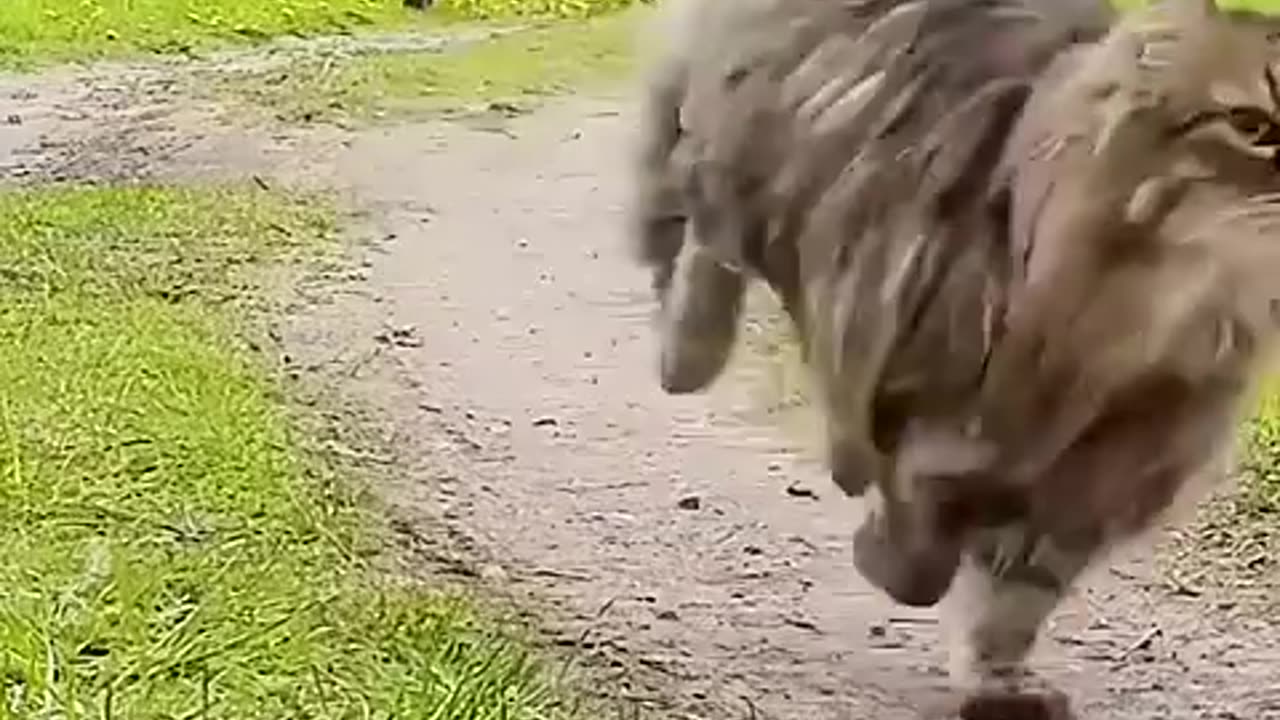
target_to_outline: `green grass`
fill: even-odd
[[[651,2],[655,0],[439,0],[436,7],[449,14],[474,19],[529,18],[550,19],[585,18],[609,13],[629,6],[636,2]]]
[[[1217,5],[1222,8],[1233,9],[1246,9],[1264,12],[1274,12],[1280,9],[1280,0],[1217,0]]]
[[[1189,525],[1175,534],[1164,562],[1166,572],[1177,589],[1196,593],[1228,590],[1234,600],[1240,598],[1280,618],[1280,446],[1280,377],[1264,386],[1256,405],[1241,429],[1238,475],[1233,485],[1210,500],[1200,504]]]
[[[523,647],[492,630],[463,599],[382,583],[362,561],[378,548],[376,529],[347,486],[300,446],[268,374],[239,338],[235,309],[253,296],[255,266],[332,247],[333,217],[319,205],[257,189],[215,188],[51,189],[0,193],[0,500],[0,718],[476,718],[559,718],[557,686]]]
[[[1263,388],[1259,402],[1251,418],[1245,425],[1243,470],[1246,476],[1245,491],[1241,497],[1242,510],[1255,517],[1264,517],[1272,521],[1280,522],[1280,379],[1276,379]]]
[[[398,54],[358,58],[335,64],[319,61],[307,67],[237,78],[224,82],[224,90],[250,107],[262,109],[287,122],[330,121],[357,121],[408,114],[481,109],[500,103],[506,110],[520,109],[556,93],[607,88],[631,70],[635,24],[644,11],[640,10],[581,20],[548,23],[434,53]]]
[[[439,0],[436,7],[426,13],[404,8],[401,0],[5,0],[0,16],[0,68],[27,68],[40,63],[88,60],[151,53],[183,53],[256,42],[283,35],[305,36],[348,33],[372,29],[408,29],[444,25],[467,19],[532,18],[586,18],[629,6],[633,0]]]
[[[153,52],[180,52],[261,40],[275,36],[345,33],[364,28],[412,26],[429,20],[433,16],[405,9],[399,0],[5,0],[0,16],[0,66],[26,66],[36,62],[80,60]]]

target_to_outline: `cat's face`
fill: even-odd
[[[1044,287],[1045,298],[1111,282],[1111,297],[1081,295],[1075,303],[1102,308],[1134,307],[1132,327],[1099,314],[1100,327],[1135,342],[1129,368],[1141,368],[1152,352],[1167,358],[1197,357],[1199,372],[1233,356],[1226,352],[1201,356],[1179,344],[1206,318],[1227,319],[1258,337],[1272,331],[1271,307],[1280,297],[1276,278],[1280,271],[1280,18],[1218,9],[1204,0],[1166,0],[1162,4],[1127,15],[1102,42],[1063,62],[1074,62],[1040,122],[1063,142],[1043,145],[1061,153],[1059,168],[1039,219],[1028,274]],[[1096,264],[1071,264],[1090,249],[1097,248]],[[1211,322],[1199,337],[1213,337]]]
[[[1251,157],[1273,159],[1280,144],[1280,18],[1239,10],[1221,10],[1210,0],[1167,0],[1135,14],[1123,24],[1129,31],[1127,39],[1134,55],[1131,79],[1137,87],[1151,90],[1171,115],[1172,131],[1194,143],[1219,143],[1226,149]]]
[[[1127,19],[1131,54],[1126,78],[1116,78],[1124,88],[1114,99],[1119,107],[1149,104],[1151,123],[1137,122],[1120,110],[1118,126],[1130,125],[1125,141],[1111,145],[1109,165],[1122,175],[1128,166],[1147,164],[1145,188],[1164,189],[1164,197],[1147,204],[1165,249],[1183,247],[1196,252],[1205,290],[1233,298],[1237,316],[1253,328],[1274,327],[1273,311],[1280,299],[1274,277],[1280,266],[1280,17],[1216,8],[1211,0],[1168,0]],[[1135,195],[1131,210],[1150,200]]]

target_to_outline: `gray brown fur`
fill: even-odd
[[[721,373],[733,344],[746,281],[760,278],[781,298],[803,344],[827,418],[833,480],[852,496],[873,489],[874,511],[855,537],[859,569],[901,602],[937,603],[962,565],[977,604],[966,618],[966,668],[987,685],[1020,667],[1041,622],[1081,571],[1116,542],[1146,530],[1193,478],[1220,476],[1240,404],[1274,335],[1280,272],[1280,191],[1271,129],[1280,115],[1274,22],[1252,14],[1220,12],[1208,0],[1174,0],[1120,19],[1093,0],[669,0],[664,43],[646,87],[632,232],[635,255],[651,269],[661,309],[662,385],[670,392],[699,392]],[[1248,113],[1223,120],[1231,107],[1259,109],[1265,122],[1256,132]]]

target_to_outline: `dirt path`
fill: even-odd
[[[409,545],[433,568],[452,554],[481,569],[479,580],[536,603],[559,641],[597,655],[610,683],[645,718],[914,719],[936,699],[943,655],[935,613],[896,609],[866,587],[851,569],[848,542],[859,508],[832,491],[820,467],[791,452],[792,442],[776,430],[743,419],[762,368],[747,358],[709,396],[672,399],[657,389],[646,280],[621,249],[622,148],[628,124],[625,106],[572,98],[497,130],[426,124],[344,133],[265,133],[202,125],[208,119],[178,107],[163,89],[150,92],[147,132],[137,131],[137,99],[80,124],[57,116],[55,105],[103,95],[112,75],[101,75],[78,95],[64,79],[7,101],[26,121],[0,142],[0,161],[11,177],[261,172],[343,188],[364,214],[354,234],[372,241],[358,270],[339,283],[332,276],[300,288],[299,300],[278,325],[287,362],[296,375],[331,387],[349,411],[372,416],[395,452],[383,469],[385,497]],[[1280,718],[1280,629],[1260,623],[1227,623],[1204,599],[1173,598],[1148,581],[1142,563],[1128,560],[1119,571],[1103,571],[1056,617],[1038,654],[1039,665],[1077,695],[1083,717],[1112,720]],[[157,71],[150,86],[164,88],[164,73]]]

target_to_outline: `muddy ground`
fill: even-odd
[[[568,96],[503,125],[433,122],[356,129],[252,127],[206,97],[191,99],[200,78],[315,50],[295,44],[279,52],[221,56],[194,63],[120,64],[0,80],[0,168],[8,183],[242,176],[335,188],[351,203],[352,267],[315,275],[293,289],[285,312],[271,321],[281,368],[339,430],[360,426],[368,447],[345,446],[369,467],[415,572],[449,574],[528,604],[554,643],[582,656],[626,717],[809,720],[917,718],[936,711],[944,656],[937,613],[898,609],[870,590],[851,569],[849,539],[859,508],[833,491],[819,466],[755,406],[769,367],[750,353],[705,397],[667,398],[656,385],[647,280],[621,249],[622,160],[630,122],[625,100]],[[1083,718],[1115,720],[1280,718],[1280,628],[1233,614],[1214,600],[1177,595],[1152,577],[1143,547],[1099,571],[1055,617],[1036,656],[1038,666],[1076,696]],[[355,50],[402,50],[435,39],[393,39]]]

